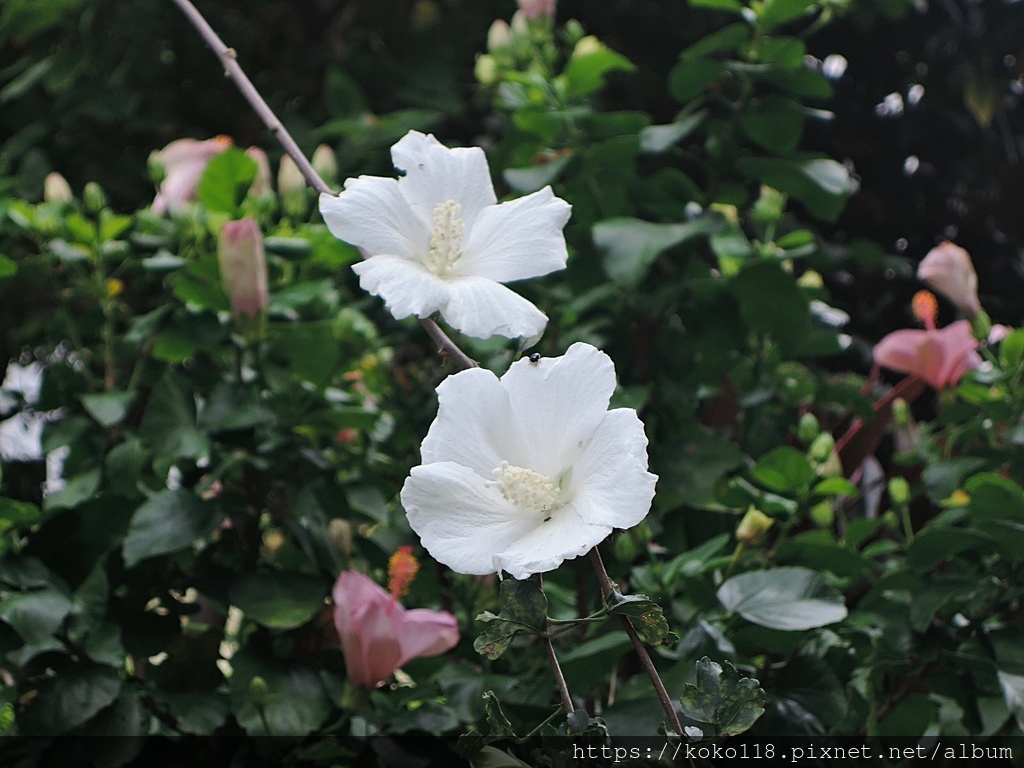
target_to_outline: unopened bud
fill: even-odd
[[[478,57],[475,65],[474,72],[476,79],[480,85],[487,87],[495,84],[498,79],[498,70],[497,63],[494,57],[487,54],[483,54]]]
[[[321,144],[315,150],[311,160],[312,165],[314,169],[321,178],[330,185],[336,182],[338,169],[335,151],[329,146],[325,144]]]
[[[576,58],[595,53],[601,52],[605,47],[597,37],[590,35],[582,38],[575,46],[571,58]]]
[[[808,452],[810,458],[814,461],[820,464],[826,462],[830,458],[835,447],[835,441],[832,435],[827,432],[822,432],[812,442]]]
[[[904,398],[898,397],[892,401],[892,416],[894,425],[898,428],[904,428],[908,426],[910,422],[910,410],[908,402]]]
[[[756,508],[751,506],[741,520],[736,529],[735,534],[738,541],[750,546],[755,546],[761,543],[774,522],[771,518]]]
[[[556,0],[517,0],[519,9],[526,18],[531,20],[543,15],[549,18],[554,16],[556,4]]]
[[[352,552],[352,527],[350,522],[341,518],[336,518],[331,520],[328,526],[328,536],[332,545],[337,552],[348,558]]]
[[[164,182],[168,175],[168,171],[166,166],[162,159],[161,152],[154,150],[149,155],[147,161],[147,168],[148,174],[154,185],[158,187]]]
[[[635,539],[627,532],[623,532],[614,539],[614,551],[616,559],[620,562],[626,564],[632,563],[636,558],[639,553],[640,549]]]
[[[249,683],[249,697],[254,704],[259,707],[264,707],[270,702],[270,690],[267,681],[262,677],[257,675],[252,678]]]
[[[95,182],[88,182],[83,189],[83,200],[86,210],[93,214],[97,214],[107,206],[107,198],[101,186]]]
[[[826,501],[822,501],[810,509],[810,518],[818,527],[827,528],[834,523],[835,513],[830,502]]]
[[[300,170],[295,162],[289,155],[285,155],[280,162],[277,182],[279,194],[286,213],[292,217],[299,218],[305,216],[308,207],[305,181]]]
[[[66,179],[60,174],[56,172],[52,172],[45,177],[44,184],[44,201],[49,203],[60,202],[73,202],[73,193]]]
[[[512,31],[508,24],[503,20],[500,19],[493,22],[488,31],[487,40],[487,50],[491,53],[505,52],[510,46],[512,41]]]
[[[816,439],[820,432],[820,425],[816,416],[810,412],[806,412],[801,417],[798,423],[797,432],[798,438],[802,444],[807,445]]]
[[[250,197],[255,197],[272,193],[272,175],[268,157],[266,153],[262,148],[253,146],[246,149],[245,153],[256,162],[257,167],[257,171],[248,193]]]
[[[260,316],[268,304],[268,283],[267,268],[261,232],[257,223],[250,218],[226,223],[221,230],[218,240],[218,257],[222,281],[229,298],[233,314],[240,320],[253,320]]]
[[[902,477],[898,476],[890,479],[888,483],[888,488],[889,496],[894,505],[903,506],[909,502],[911,493],[910,486],[907,480]]]

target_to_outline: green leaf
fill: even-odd
[[[68,596],[51,588],[40,590],[10,594],[5,597],[0,605],[0,618],[14,629],[28,645],[36,645],[51,637],[60,627],[73,607],[73,603]]]
[[[999,350],[1002,367],[1007,371],[1011,372],[1017,369],[1021,364],[1024,359],[1024,329],[1020,329],[1010,332],[1000,343]]]
[[[995,473],[984,473],[973,477],[965,483],[965,490],[971,496],[970,507],[973,517],[980,522],[1003,520],[1024,521],[1024,489],[1011,479]]]
[[[45,680],[39,685],[37,694],[29,703],[18,722],[23,736],[54,736],[68,731],[86,722],[116,699],[121,690],[122,682],[117,671],[109,667],[93,664],[81,664]]]
[[[783,24],[804,14],[815,4],[815,0],[765,0],[759,15],[759,21],[766,30]]]
[[[272,330],[272,340],[276,348],[288,359],[294,373],[299,377],[319,387],[326,385],[339,366],[339,346],[336,342],[332,323],[328,321],[305,323],[294,323],[284,326],[275,326]]]
[[[922,572],[930,571],[937,564],[954,557],[960,552],[972,550],[990,551],[996,548],[996,542],[992,537],[971,529],[944,527],[930,527],[918,534],[907,549],[907,560],[909,565],[916,570]]]
[[[592,232],[595,245],[604,252],[604,265],[606,273],[617,283],[628,287],[637,285],[658,255],[668,249],[718,229],[721,225],[720,218],[708,216],[687,223],[671,224],[659,224],[626,217],[605,220],[594,225]]]
[[[215,507],[202,501],[187,490],[166,490],[156,494],[137,509],[131,520],[123,546],[125,565],[130,568],[145,559],[177,551],[188,547],[198,539],[204,537],[214,530],[222,521],[222,515]]]
[[[521,168],[514,168],[506,169],[503,173],[503,177],[512,189],[525,194],[539,190],[555,181],[574,156],[572,151],[559,156],[552,160],[539,164]]]
[[[229,589],[229,600],[249,618],[271,629],[289,629],[303,625],[323,606],[326,590],[320,579],[296,573],[276,571],[246,574],[234,582]]]
[[[79,475],[68,481],[64,487],[44,497],[43,507],[48,512],[60,509],[72,509],[93,498],[98,490],[101,482],[102,474],[101,469],[95,469]]]
[[[692,114],[679,118],[675,122],[665,125],[648,126],[641,131],[639,135],[641,151],[652,153],[661,153],[688,136],[699,127],[707,115],[707,110],[701,110]]]
[[[752,471],[753,476],[762,484],[775,491],[784,493],[800,490],[809,485],[816,477],[815,470],[803,453],[789,446],[781,446],[774,449],[759,459]]]
[[[112,391],[98,394],[82,395],[81,400],[86,412],[102,426],[109,428],[122,422],[126,415],[136,394],[132,391]]]
[[[588,95],[600,90],[608,73],[615,70],[632,70],[636,67],[624,56],[607,48],[571,58],[562,74],[566,84],[566,97],[572,99]]]
[[[183,458],[196,459],[208,454],[209,448],[206,436],[196,426],[196,408],[195,397],[186,383],[169,369],[150,395],[143,417],[140,432],[144,445],[156,454],[169,459]]]
[[[529,765],[503,751],[491,746],[484,746],[474,755],[470,759],[470,764],[472,768],[529,768]]]
[[[505,601],[499,615],[485,612],[477,616],[477,621],[489,624],[488,628],[477,637],[473,646],[477,652],[492,660],[501,656],[508,648],[515,636],[520,633],[541,634],[547,630],[547,599],[535,581],[527,580],[505,579],[500,585]]]
[[[731,12],[741,14],[746,7],[737,0],[689,0],[690,7],[698,7]]]
[[[239,148],[231,147],[211,158],[207,165],[198,184],[197,191],[198,200],[209,210],[235,215],[257,173],[257,163]]]
[[[509,738],[514,739],[518,738],[509,720],[502,710],[499,700],[493,691],[487,691],[483,694],[484,706],[487,722],[490,727],[490,737],[497,739]]]
[[[679,636],[670,631],[661,606],[645,595],[623,595],[615,591],[606,601],[606,607],[609,615],[623,615],[628,617],[643,641],[649,645],[672,644],[679,641]]]
[[[697,575],[703,572],[707,566],[709,560],[719,554],[727,544],[731,537],[729,533],[722,533],[710,539],[697,547],[677,556],[667,563],[664,568],[664,580],[666,584],[674,584],[677,578]]]
[[[739,301],[742,317],[755,329],[769,334],[778,340],[785,350],[796,351],[807,336],[811,326],[811,319],[808,299],[800,289],[792,275],[788,273],[776,261],[756,261],[746,265],[741,272],[730,281],[730,289]]]
[[[273,414],[256,401],[253,394],[239,386],[224,381],[214,389],[204,405],[201,417],[202,426],[212,432],[246,429],[268,423],[273,419]]]
[[[757,679],[741,677],[733,665],[726,660],[724,667],[705,657],[696,663],[696,685],[687,684],[680,700],[683,714],[696,721],[713,725],[716,737],[733,736],[747,731],[764,712],[765,693]]]
[[[782,630],[806,630],[838,622],[848,615],[841,594],[827,583],[820,573],[801,567],[781,567],[763,571],[754,571],[731,577],[718,589],[717,596],[722,605],[729,611],[738,613],[749,621],[760,626]]]
[[[938,503],[946,499],[960,487],[966,477],[978,469],[985,465],[985,460],[977,458],[962,457],[953,459],[933,462],[926,467],[922,475],[922,480],[929,496],[934,502]]]
[[[813,216],[826,221],[834,221],[844,207],[846,199],[852,190],[849,174],[843,165],[832,159],[813,155],[802,155],[791,158],[771,157],[753,157],[741,158],[736,161],[736,167],[741,173],[791,196],[802,203]]]
[[[709,85],[723,75],[726,69],[724,64],[716,60],[698,59],[685,59],[676,64],[670,72],[668,85],[670,93],[681,102],[688,102],[705,91]]]
[[[745,22],[736,22],[705,36],[685,50],[679,55],[682,60],[698,59],[711,53],[734,50],[748,42],[753,34],[753,27]]]
[[[230,681],[232,708],[239,723],[250,736],[304,736],[319,728],[331,711],[330,701],[318,674],[306,665],[276,660],[260,659],[250,652],[244,651],[232,657],[233,674]],[[266,682],[266,703],[261,705],[254,701],[251,694],[250,683],[257,675]]]
[[[17,273],[17,264],[12,259],[0,253],[0,279],[2,279],[10,277]]]
[[[805,119],[805,114],[799,105],[786,98],[770,97],[753,98],[739,116],[739,123],[750,138],[759,145],[772,151],[783,153],[793,151],[798,145],[802,136]]]

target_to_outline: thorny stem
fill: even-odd
[[[233,81],[243,96],[288,154],[296,163],[308,185],[321,194],[337,195],[315,170],[293,138],[260,94],[237,61],[236,51],[225,44],[190,0],[173,0],[207,43],[223,65],[226,76]],[[421,324],[437,345],[441,354],[450,358],[462,369],[477,367],[476,363],[451,340],[432,318],[420,318]]]
[[[642,640],[628,617],[620,615],[620,619],[649,678],[656,692],[668,719],[668,723],[677,735],[683,735],[683,730],[671,699],[659,674]],[[605,599],[611,596],[616,590],[615,586],[607,572],[599,551],[596,545],[589,554],[600,583],[602,593]]]

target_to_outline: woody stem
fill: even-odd
[[[628,617],[620,615],[620,619],[649,678],[654,688],[668,719],[668,724],[676,734],[683,734],[682,727],[671,699],[647,649]],[[607,600],[617,590],[606,569],[599,551],[596,545],[589,554],[600,584],[603,597]]]
[[[236,51],[226,45],[190,0],[171,0],[176,4],[219,59],[228,78],[233,81],[243,96],[290,157],[295,161],[308,185],[321,194],[338,195],[318,174],[290,134],[253,84],[237,61]],[[476,363],[451,340],[432,318],[420,318],[421,324],[437,345],[441,354],[451,358],[462,369],[477,367]]]
[[[550,636],[544,636],[543,641],[550,665],[552,669],[559,692],[563,708],[568,716],[574,715],[575,711],[571,696],[562,670],[554,649]],[[543,577],[539,573],[537,576],[538,582],[543,591]],[[572,727],[571,720],[570,727]]]

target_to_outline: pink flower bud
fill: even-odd
[[[268,157],[265,151],[261,147],[252,146],[246,149],[245,153],[257,163],[257,172],[249,190],[249,195],[256,196],[272,192],[272,175]]]
[[[956,305],[965,318],[971,319],[981,311],[977,290],[978,279],[970,257],[967,251],[951,242],[946,241],[931,250],[921,262],[917,272],[919,279],[935,291],[942,294]]]
[[[158,213],[172,212],[183,204],[195,199],[197,187],[208,162],[215,156],[232,145],[231,137],[219,136],[213,139],[202,141],[191,138],[176,140],[152,155],[150,160],[164,167],[164,176],[157,195],[152,204],[153,210]]]
[[[45,177],[44,184],[44,200],[47,202],[73,202],[73,193],[66,179],[60,174],[56,172],[52,172]]]
[[[518,4],[519,8],[528,19],[533,19],[541,15],[545,15],[548,17],[553,17],[555,13],[555,9],[557,0],[518,0]]]
[[[268,303],[268,285],[267,268],[261,232],[256,222],[250,218],[226,223],[221,230],[218,241],[218,257],[222,281],[229,298],[232,310],[236,318],[254,319],[264,311]]]

